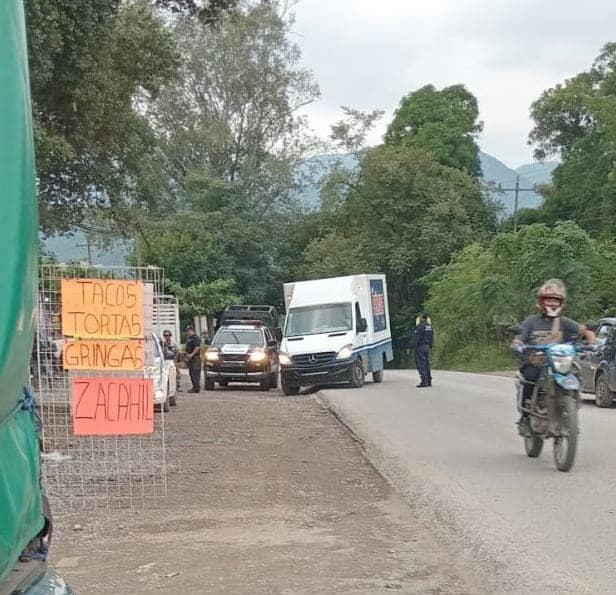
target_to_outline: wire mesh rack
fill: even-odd
[[[48,495],[56,508],[142,508],[167,494],[164,410],[154,415],[154,433],[145,435],[99,436],[78,436],[74,434],[71,407],[72,381],[81,377],[112,376],[144,378],[144,371],[67,371],[63,369],[62,352],[64,341],[61,316],[62,309],[60,288],[62,279],[140,280],[144,283],[145,365],[152,364],[156,348],[152,331],[155,325],[153,308],[164,291],[164,270],[153,267],[113,267],[45,264],[40,267],[37,319],[37,329],[31,363],[31,382],[39,405],[42,422],[43,478]]]

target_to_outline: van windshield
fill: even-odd
[[[290,309],[285,330],[285,337],[327,333],[347,331],[352,330],[352,311],[351,304],[345,303],[339,304],[329,304],[296,308]]]

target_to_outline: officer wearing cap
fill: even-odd
[[[192,385],[192,389],[187,392],[191,393],[200,393],[201,357],[200,353],[201,347],[201,342],[192,325],[188,325],[185,329],[187,335],[186,348],[185,348],[187,364]]]
[[[423,311],[420,316],[419,323],[416,327],[413,336],[411,345],[415,352],[415,356],[416,366],[420,376],[420,384],[416,386],[419,388],[432,387],[432,382],[430,360],[430,354],[433,346],[434,332],[427,312]]]

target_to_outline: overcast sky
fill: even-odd
[[[303,51],[303,63],[313,71],[321,87],[322,99],[307,110],[313,128],[322,135],[328,135],[329,125],[339,117],[339,106],[346,105],[365,110],[384,109],[387,114],[371,141],[378,142],[402,95],[429,83],[440,87],[462,82],[478,98],[484,131],[480,139],[480,147],[513,168],[532,160],[532,148],[525,144],[531,124],[528,114],[530,105],[543,90],[589,67],[605,43],[616,38],[616,0],[301,0],[295,9],[297,41]]]

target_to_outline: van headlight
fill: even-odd
[[[566,374],[570,372],[574,361],[574,357],[570,355],[556,355],[552,357],[552,362],[554,370],[558,373],[562,374]]]
[[[292,365],[292,359],[290,355],[284,352],[280,352],[279,355],[279,361],[280,365],[287,366]]]
[[[337,354],[336,359],[339,360],[346,359],[350,358],[353,352],[353,348],[350,344],[341,348]]]

